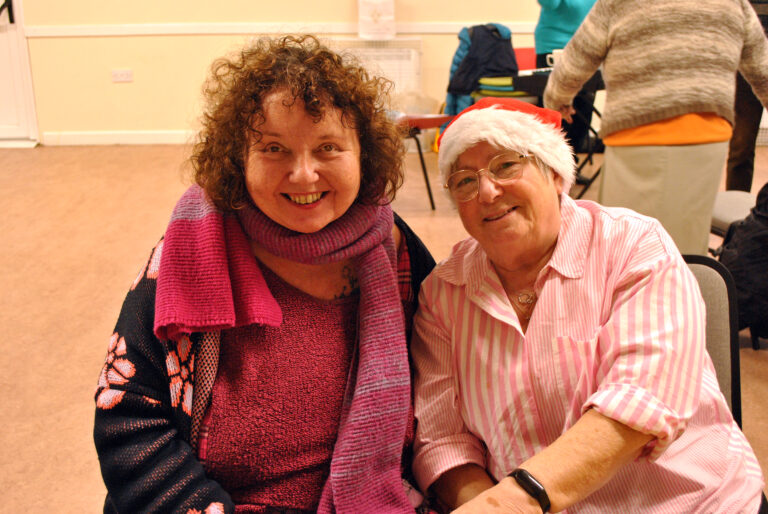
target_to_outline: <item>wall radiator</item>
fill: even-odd
[[[342,53],[348,52],[358,57],[361,61],[372,74],[386,77],[395,84],[393,94],[402,94],[421,91],[421,38],[397,38],[390,40],[375,40],[334,38],[328,42],[329,46]]]

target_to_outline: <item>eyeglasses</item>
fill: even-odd
[[[485,173],[488,178],[500,184],[511,182],[519,177],[526,163],[532,156],[511,152],[504,152],[493,157],[489,162],[487,167],[476,171],[466,169],[458,170],[449,176],[444,188],[448,189],[455,200],[459,202],[465,202],[471,200],[477,196],[479,188],[480,175]]]

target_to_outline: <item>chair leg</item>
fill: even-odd
[[[417,137],[418,133],[413,133],[413,131],[410,135],[415,142],[417,149],[420,161],[425,182],[428,194],[431,207],[432,210],[435,210],[435,205],[430,185],[427,171],[421,148],[420,143]]]
[[[582,189],[577,196],[576,199],[582,198],[583,196],[597,178],[602,170],[602,166],[596,170],[593,176],[587,179],[585,184],[584,184]]]
[[[752,346],[754,350],[758,350],[760,349],[760,345],[757,328],[750,327],[750,331]]]
[[[598,132],[589,124],[587,135],[588,141],[587,149],[588,148],[587,154],[583,161],[577,166],[575,183],[582,186],[582,188],[576,199],[582,198],[592,184],[599,175],[603,166],[599,167],[592,177],[587,177],[581,173],[582,169],[588,164],[593,164],[593,158],[596,148],[594,148],[591,140],[589,137],[590,132],[595,134],[595,136],[599,138]],[[586,123],[586,118],[580,113],[576,111],[576,116]],[[600,113],[593,105],[592,109],[594,113],[601,117]]]

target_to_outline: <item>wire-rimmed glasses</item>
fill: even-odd
[[[479,188],[480,175],[485,173],[488,178],[502,184],[510,182],[518,178],[530,156],[516,152],[508,151],[494,156],[489,162],[487,167],[479,170],[462,169],[455,172],[450,175],[444,187],[449,190],[454,199],[458,202],[465,202],[471,200],[477,196]]]

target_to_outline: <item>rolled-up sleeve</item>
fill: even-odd
[[[638,244],[621,271],[612,298],[610,317],[600,330],[598,342],[602,356],[597,390],[590,396],[582,410],[593,408],[602,414],[634,429],[655,436],[642,453],[645,458],[656,459],[682,433],[697,407],[705,362],[705,307],[695,278],[679,254],[670,247],[671,241],[658,230],[652,230]]]
[[[462,464],[473,463],[485,467],[485,446],[467,428],[461,416],[458,398],[457,379],[452,366],[452,355],[450,331],[446,327],[446,306],[449,302],[446,286],[433,274],[424,281],[421,288],[418,311],[414,319],[414,336],[411,347],[415,371],[415,388],[414,399],[417,424],[414,458],[412,468],[418,484],[424,491],[445,472]]]

